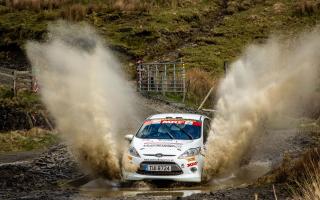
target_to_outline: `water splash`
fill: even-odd
[[[319,87],[320,51],[320,31],[317,29],[312,32],[307,34],[305,33],[291,41],[280,38],[271,38],[265,44],[259,45],[250,45],[240,59],[233,63],[230,70],[225,78],[220,84],[218,91],[218,95],[219,99],[216,106],[217,114],[212,123],[211,131],[208,140],[205,164],[205,172],[208,179],[222,173],[229,174],[239,167],[241,161],[251,143],[253,137],[262,133],[261,125],[267,119],[271,119],[276,115],[296,116],[303,111],[302,105],[306,103],[313,95],[317,87]]]
[[[102,40],[91,27],[85,24],[72,24],[61,21],[48,26],[48,40],[42,43],[36,42],[28,42],[26,46],[27,54],[40,85],[40,89],[43,101],[54,118],[58,128],[62,136],[70,147],[76,157],[85,169],[94,174],[104,175],[106,178],[113,179],[120,177],[120,166],[119,161],[122,146],[120,140],[121,136],[120,131],[133,125],[129,122],[136,122],[132,118],[135,112],[131,103],[135,97],[134,93],[128,85],[128,81],[124,77],[120,69],[120,65],[108,49],[103,44]]]

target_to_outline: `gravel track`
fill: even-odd
[[[121,191],[119,184],[115,187],[109,182],[104,188],[103,192],[96,195],[83,192],[79,186],[80,181],[88,182],[90,179],[86,180],[86,175],[81,172],[77,164],[72,157],[65,145],[58,144],[43,152],[36,152],[33,154],[25,156],[19,156],[18,152],[15,160],[12,153],[9,154],[10,158],[6,156],[0,156],[0,199],[98,199],[172,199],[181,199],[180,195],[186,193],[173,191],[174,188],[178,188],[179,185],[172,184],[161,192],[155,192],[158,186],[152,185],[151,187],[146,183],[137,183],[134,185],[125,185],[135,191],[146,187],[146,191],[136,196],[127,196],[120,192],[119,195],[110,196],[111,191],[117,190]],[[258,194],[259,199],[274,199],[274,195],[272,185],[255,186],[243,184],[236,188],[222,189],[218,190],[216,189],[200,188],[200,193],[185,197],[184,198],[189,200],[198,199],[254,199],[255,194]],[[272,159],[274,167],[281,162],[281,154],[288,151],[295,154],[298,154],[309,147],[315,146],[319,144],[305,135],[297,134],[290,131],[286,133],[288,137],[282,138],[279,136],[275,139],[275,143],[270,143],[270,145],[260,149],[259,155],[263,155],[265,159]],[[189,110],[156,100],[139,97],[139,103],[144,106],[144,110],[141,110],[140,120],[152,114],[167,112],[194,112],[194,110]],[[275,187],[279,199],[286,199],[289,195],[286,184],[277,184]],[[275,135],[281,135],[280,133],[275,132],[265,136],[263,140],[274,138]],[[197,187],[189,186],[183,189],[193,191]],[[251,159],[259,160],[256,154],[251,154]],[[153,191],[152,193],[147,191]]]

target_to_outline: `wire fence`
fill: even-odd
[[[0,67],[0,84],[9,86],[12,90],[15,96],[19,91],[25,90],[34,91],[35,82],[33,77],[31,71],[22,71],[11,69]]]

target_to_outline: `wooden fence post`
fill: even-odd
[[[186,77],[185,66],[183,62],[182,64],[182,59],[181,57],[182,69],[182,73],[183,73],[182,77],[183,81],[182,79],[183,83],[183,100],[182,100],[184,104],[186,97]]]
[[[228,61],[224,61],[224,71],[225,75],[226,75],[228,71],[229,65]]]
[[[203,106],[204,104],[207,100],[212,92],[214,88],[214,86],[212,86],[207,94],[200,105],[197,110],[200,110]]]
[[[15,70],[11,73],[13,73],[13,92],[15,97],[17,94],[17,88],[15,87],[17,87],[16,83],[17,85],[16,78],[16,70]]]

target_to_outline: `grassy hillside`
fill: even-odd
[[[10,52],[22,49],[26,39],[34,39],[39,40],[45,38],[47,22],[63,18],[72,21],[85,21],[93,25],[104,38],[110,47],[118,52],[121,59],[125,64],[127,71],[133,75],[134,64],[137,59],[142,59],[146,61],[183,59],[188,69],[197,68],[197,73],[188,73],[188,80],[206,79],[207,91],[211,84],[223,74],[223,61],[233,61],[248,44],[254,42],[259,43],[264,41],[272,33],[288,36],[300,31],[315,26],[320,17],[320,2],[316,0],[203,0],[158,0],[154,1],[148,0],[115,0],[87,1],[53,0],[49,1],[43,0],[33,1],[23,0],[19,1],[0,1],[0,59],[10,59]],[[189,99],[197,104],[205,94],[194,95],[196,86],[189,88]]]
[[[1,132],[0,137],[0,153],[6,152],[19,151],[28,151],[38,149],[44,149],[50,146],[55,144],[59,141],[58,136],[49,131],[37,128],[34,128],[26,131],[18,130],[20,131]]]

